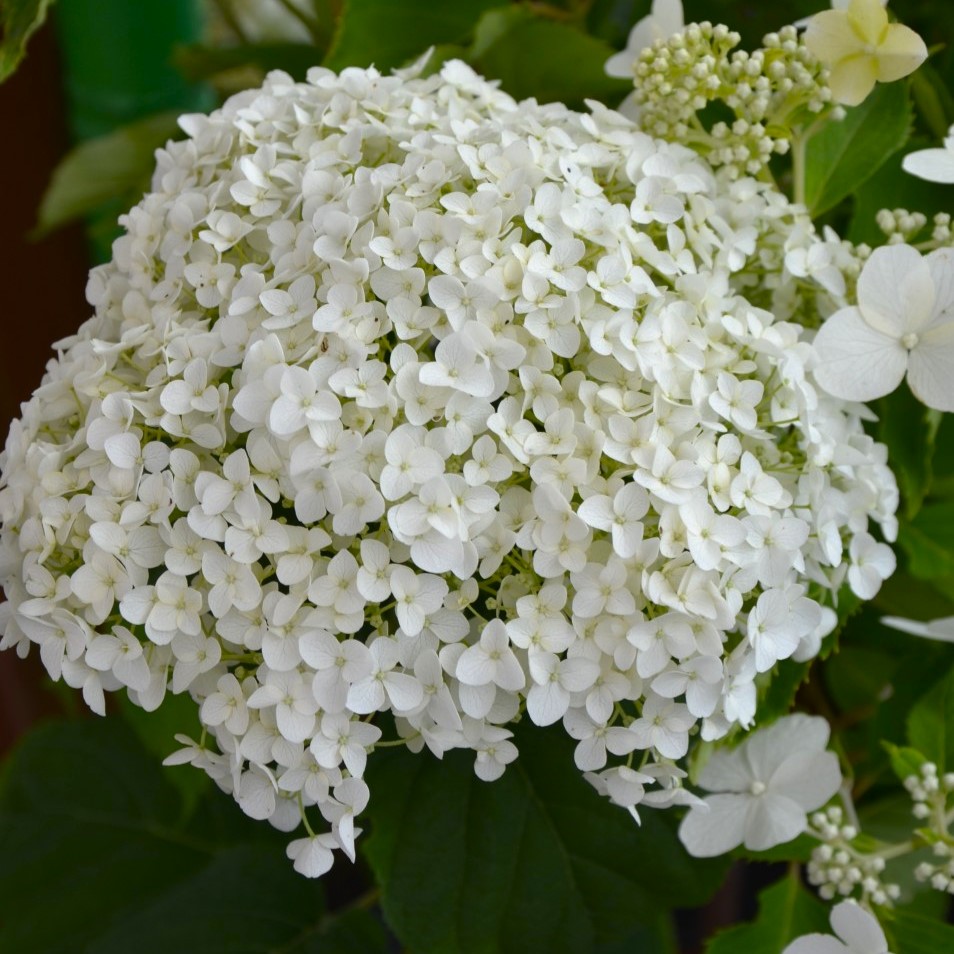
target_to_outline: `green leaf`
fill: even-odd
[[[346,0],[331,48],[323,65],[338,70],[350,65],[363,66],[374,65],[382,71],[397,67],[422,54],[432,45],[455,44],[468,41],[479,18],[487,11],[506,4],[506,0],[457,0],[445,3],[434,3],[430,0],[402,0],[401,4],[390,0]]]
[[[954,186],[932,183],[909,174],[902,169],[901,163],[907,153],[916,149],[937,146],[936,142],[924,140],[913,140],[893,154],[883,165],[854,192],[854,210],[846,238],[855,243],[866,243],[875,247],[884,243],[886,237],[876,223],[877,213],[883,208],[899,208],[926,214],[929,224],[934,213],[941,209],[949,208],[954,200]]]
[[[873,603],[880,613],[916,619],[934,619],[954,614],[954,602],[946,598],[930,583],[919,579],[900,568],[882,586]]]
[[[818,840],[808,835],[804,834],[792,840],[761,851],[750,850],[742,846],[733,850],[732,857],[734,858],[765,862],[786,862],[791,861],[806,862],[810,860],[813,849],[817,847]]]
[[[936,764],[941,774],[954,767],[954,666],[944,678],[926,693],[912,709],[907,719],[907,732],[910,745]]]
[[[181,133],[176,122],[178,113],[170,111],[156,114],[121,128],[112,133],[82,143],[69,152],[56,168],[41,202],[36,232],[39,237],[69,222],[91,213],[107,202],[128,197],[127,207],[138,199],[148,184],[155,165],[154,151]]]
[[[830,122],[808,142],[805,172],[805,199],[812,216],[816,217],[831,208],[852,193],[882,165],[891,155],[902,147],[909,137],[912,115],[906,85],[898,83],[879,85],[860,106],[849,109],[841,122]]]
[[[810,663],[785,660],[778,665],[765,686],[758,706],[759,718],[767,724],[790,711],[798,690],[808,676]]]
[[[935,430],[929,417],[931,412],[913,396],[908,387],[902,387],[889,397],[881,401],[878,409],[879,421],[878,435],[880,440],[887,445],[890,465],[897,477],[902,495],[905,516],[910,519],[916,515],[924,500],[931,482],[931,463]]]
[[[35,30],[41,26],[45,19],[52,0],[5,0],[0,5],[0,26],[2,30],[0,41],[0,82],[8,78],[16,69],[25,54],[26,43]]]
[[[916,749],[905,746],[900,746],[884,741],[882,745],[888,753],[893,771],[899,780],[903,782],[910,776],[920,777],[921,767],[927,760],[923,754]]]
[[[487,15],[478,27],[477,38],[470,60],[477,70],[490,79],[499,79],[504,89],[517,99],[533,97],[542,102],[561,101],[572,107],[580,106],[587,97],[615,103],[633,88],[630,82],[607,76],[604,71],[604,63],[616,51],[608,44],[565,23],[542,19],[518,8],[512,11],[495,11]]]
[[[832,700],[840,711],[849,711],[868,706],[874,707],[885,696],[885,691],[890,685],[892,675],[897,666],[897,660],[891,653],[865,646],[844,646],[830,658],[823,670],[825,683]]]
[[[899,954],[937,954],[954,951],[954,927],[939,919],[934,919],[900,908],[890,929],[894,939],[891,950]]]
[[[263,954],[280,950],[293,954],[377,954],[388,950],[382,932],[369,911],[357,911],[342,920],[325,909],[321,884],[298,876],[285,856],[284,845],[291,837],[245,818],[228,797],[216,789],[188,826],[181,823],[181,799],[154,757],[148,753],[121,719],[48,724],[30,734],[8,760],[0,789],[0,951],[52,954]]]
[[[763,890],[759,896],[759,914],[751,923],[734,926],[717,934],[705,950],[707,954],[779,954],[788,943],[802,934],[829,931],[828,909],[802,886],[797,876],[789,876]]]
[[[515,739],[521,754],[500,780],[488,784],[474,777],[472,753],[450,752],[442,761],[396,749],[377,753],[367,771],[372,792],[387,792],[387,798],[373,797],[368,810],[373,830],[364,847],[381,887],[384,915],[403,943],[417,954],[524,954],[528,951],[582,954],[624,938],[641,924],[654,924],[661,908],[699,904],[715,889],[725,870],[726,862],[692,859],[682,849],[667,819],[648,808],[642,812],[643,826],[595,792],[572,764],[573,745],[562,732],[520,725]]]
[[[910,573],[922,579],[935,579],[954,576],[954,500],[928,505],[922,508],[913,520],[901,523],[897,544],[908,554]]]
[[[126,695],[117,695],[118,707],[124,719],[137,736],[140,742],[155,758],[159,763],[182,746],[175,739],[176,733],[183,733],[197,739],[201,734],[202,729],[195,703],[187,693],[176,695],[167,693],[161,705],[155,710],[147,712],[130,701]],[[202,795],[210,790],[212,784],[205,772],[196,771],[187,765],[171,767],[165,775],[169,782],[178,789],[182,800],[183,819],[188,818],[196,808]]]
[[[174,52],[173,61],[186,78],[191,81],[204,80],[229,70],[249,67],[253,67],[265,72],[276,69],[283,70],[299,81],[304,80],[308,69],[321,63],[323,51],[313,45],[305,43],[271,43],[267,44],[246,44],[230,47],[210,47],[199,44],[180,47]]]

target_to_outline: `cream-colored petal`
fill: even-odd
[[[857,37],[865,44],[876,46],[880,45],[889,27],[889,22],[887,14],[882,4],[877,0],[851,0],[847,10],[847,18],[850,26]]]
[[[882,82],[892,82],[912,73],[926,60],[928,53],[924,40],[915,32],[902,24],[891,24],[883,41],[879,44],[875,55],[877,62],[877,81]]]
[[[903,379],[907,367],[908,353],[899,341],[877,331],[865,322],[857,308],[845,308],[833,314],[820,329],[814,341],[814,349],[817,359],[815,378],[820,387],[830,394],[847,400],[866,401],[886,395],[896,389]]]
[[[846,57],[863,51],[863,44],[851,28],[846,12],[835,10],[821,11],[808,21],[804,37],[805,45],[823,63],[832,64]]]
[[[874,87],[877,77],[877,63],[874,57],[865,53],[859,53],[835,62],[831,69],[829,84],[835,101],[846,106],[857,106],[868,96]]]

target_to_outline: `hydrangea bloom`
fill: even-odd
[[[0,581],[6,593],[2,647],[37,647],[51,675],[79,688],[100,713],[104,692],[123,688],[140,707],[155,709],[168,689],[194,698],[205,732],[171,759],[201,767],[250,814],[289,832],[317,808],[329,828],[291,842],[289,854],[304,875],[321,875],[339,850],[353,858],[367,757],[382,736],[373,716],[388,712],[409,749],[471,749],[480,778],[495,779],[517,755],[507,725],[524,709],[537,724],[560,722],[578,743],[576,761],[602,791],[626,807],[693,803],[677,764],[695,731],[712,740],[755,718],[755,676],[790,656],[811,657],[834,617],[821,603],[845,581],[844,554],[870,549],[869,519],[892,537],[897,490],[882,448],[864,434],[858,408],[817,392],[810,369],[810,334],[796,319],[840,304],[822,287],[792,277],[785,262],[810,263],[819,244],[803,211],[760,181],[714,171],[688,149],[652,139],[615,112],[516,102],[457,62],[434,76],[314,69],[303,84],[278,71],[210,116],[183,117],[188,139],[160,151],[152,191],[127,217],[111,263],[92,272],[87,292],[96,314],[59,350],[0,458]],[[634,751],[644,755],[639,772],[624,763]]]
[[[831,729],[823,718],[797,714],[780,719],[768,728],[756,731],[734,750],[714,752],[698,779],[701,786],[717,794],[707,796],[704,804],[692,807],[680,825],[679,836],[689,852],[697,858],[722,854],[741,844],[752,850],[765,850],[793,839],[808,828],[807,813],[824,805],[840,788],[841,778],[837,757],[826,749]]]
[[[927,47],[919,35],[904,25],[890,22],[883,0],[848,0],[848,3],[835,3],[833,9],[816,14],[808,21],[805,38],[806,45],[820,60],[831,68],[830,85],[835,101],[852,106],[860,104],[871,92],[877,82],[890,82],[909,75],[928,57]]]
[[[939,410],[954,412],[954,250],[941,247],[925,256],[909,245],[897,244],[876,249],[865,264],[857,284],[858,305],[841,309],[827,319],[813,342],[819,361],[814,373],[819,384],[827,391],[842,398],[867,401],[894,391],[905,377],[914,395],[925,404]]]

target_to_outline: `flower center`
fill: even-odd
[[[902,345],[909,351],[916,347],[919,341],[919,336],[915,333],[912,332],[905,335],[901,338]]]
[[[758,796],[762,794],[766,791],[766,784],[757,780],[752,782],[750,789],[750,793],[755,796]]]

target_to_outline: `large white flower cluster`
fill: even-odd
[[[87,292],[96,314],[67,342],[11,432],[2,460],[0,546],[4,647],[38,645],[45,666],[103,712],[105,691],[123,688],[146,710],[158,706],[168,688],[196,700],[204,734],[174,757],[201,766],[252,815],[291,831],[303,820],[309,834],[288,846],[300,872],[321,875],[337,848],[354,857],[355,818],[370,797],[362,773],[376,743],[475,751],[477,775],[494,780],[517,754],[506,725],[523,716],[540,726],[561,722],[576,741],[576,764],[619,805],[689,801],[678,765],[695,730],[711,740],[755,719],[756,677],[787,657],[810,658],[835,619],[819,602],[847,580],[858,595],[869,598],[891,568],[890,551],[867,532],[871,518],[892,536],[897,492],[883,449],[863,433],[860,407],[818,393],[812,381],[810,337],[797,317],[837,308],[840,276],[804,214],[765,184],[715,174],[687,148],[654,140],[614,112],[515,102],[458,62],[435,76],[315,69],[303,85],[278,72],[211,115],[183,118],[188,139],[160,151],[152,191],[127,217],[111,263],[93,271]],[[315,833],[316,807],[331,829]]]

